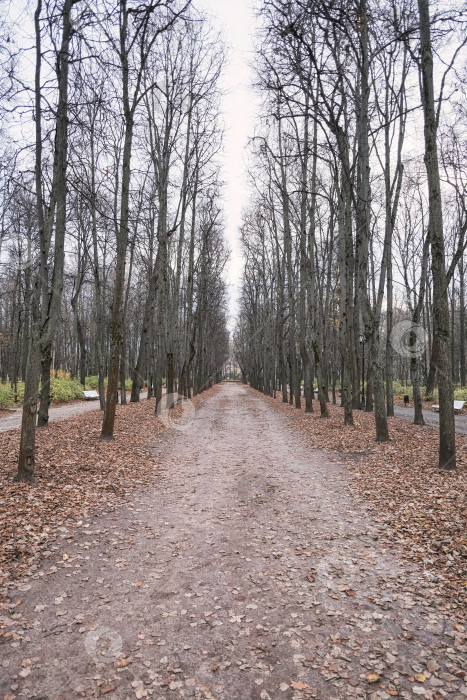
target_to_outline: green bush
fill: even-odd
[[[12,389],[9,382],[5,384],[0,384],[0,408],[4,409],[15,405],[15,393],[13,387]],[[17,388],[16,403],[22,402],[24,397],[24,383],[21,381],[17,381]]]
[[[404,395],[409,395],[410,399],[413,399],[413,390],[411,386],[406,386],[397,381],[393,381],[393,391],[394,395],[399,397],[399,398],[403,399]]]
[[[456,389],[454,392],[454,399],[456,400],[460,400],[467,401],[467,389],[463,388],[465,389]]]
[[[9,383],[7,384],[0,384],[0,408],[6,408],[14,404],[14,392]]]
[[[57,402],[64,402],[83,397],[83,388],[78,379],[57,379],[51,377],[50,384],[50,390],[51,400]]]
[[[78,379],[59,378],[51,377],[50,384],[50,389],[51,401],[59,403],[65,402],[83,397],[83,387]],[[5,384],[0,384],[0,408],[6,408],[15,405],[15,394],[9,383]],[[18,380],[17,387],[17,402],[20,403],[24,400],[24,383]],[[98,387],[97,378],[91,377],[86,379],[86,389],[93,389]],[[92,382],[95,378],[96,382]]]
[[[393,391],[394,395],[399,397],[399,398],[403,399],[404,395],[408,395],[411,401],[413,401],[413,387],[411,386],[404,385],[394,380],[393,385]],[[426,387],[420,387],[422,400],[425,400],[426,391]],[[438,401],[438,389],[435,389],[433,393],[433,400],[434,402]],[[467,389],[465,392],[467,396]],[[461,397],[459,400],[463,399]],[[465,399],[467,402],[467,398]]]
[[[86,380],[85,386],[86,390],[98,390],[98,376],[88,376]],[[130,391],[132,387],[132,381],[130,377],[125,380],[125,390]],[[106,388],[108,383],[108,379],[106,377],[104,380],[104,387]],[[118,386],[119,390],[121,389],[121,385],[119,381]],[[146,381],[145,384],[146,386]]]
[[[88,376],[90,377],[86,377],[85,384],[85,389],[88,390],[97,390],[98,388],[98,376]]]

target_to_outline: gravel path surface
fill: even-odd
[[[144,458],[154,460],[155,485],[133,493],[127,504],[111,513],[87,516],[63,529],[48,558],[34,570],[12,599],[1,654],[0,698],[26,697],[56,700],[86,697],[178,699],[263,700],[310,698],[384,700],[391,697],[466,700],[466,643],[463,626],[444,618],[432,594],[432,584],[420,566],[404,564],[396,552],[379,544],[380,526],[368,516],[364,503],[354,497],[349,474],[338,455],[310,450],[302,434],[259,394],[240,385],[224,385],[200,407],[185,431],[170,430],[162,446],[154,447],[149,436]]]

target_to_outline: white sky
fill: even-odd
[[[227,61],[222,80],[222,88],[225,93],[222,104],[224,123],[226,128],[222,178],[225,183],[223,206],[225,214],[226,235],[231,252],[227,277],[230,297],[230,317],[229,329],[233,328],[236,311],[236,297],[243,269],[243,262],[239,240],[242,208],[247,204],[248,196],[246,169],[246,147],[248,139],[253,135],[255,126],[258,122],[259,108],[258,102],[252,89],[253,74],[249,64],[253,58],[253,35],[255,24],[255,15],[253,9],[253,0],[194,0],[194,6],[209,15],[214,26],[221,31],[228,50]]]

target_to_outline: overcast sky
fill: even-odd
[[[222,81],[222,86],[225,93],[222,104],[224,121],[226,130],[222,177],[225,183],[224,206],[227,239],[231,250],[231,256],[228,272],[230,299],[231,329],[236,310],[236,293],[241,277],[243,264],[239,242],[239,231],[242,208],[246,205],[248,197],[246,171],[246,146],[249,137],[253,135],[255,125],[258,119],[258,103],[251,87],[253,79],[252,71],[249,65],[253,57],[253,35],[255,24],[253,5],[254,0],[195,0],[194,6],[205,12],[211,17],[213,25],[221,31],[228,49],[227,62]]]

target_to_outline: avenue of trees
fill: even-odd
[[[229,350],[226,326],[227,290],[222,276],[229,255],[223,237],[218,154],[222,146],[219,80],[224,61],[223,42],[189,0],[97,0],[38,0],[32,13],[25,3],[20,20],[31,27],[24,51],[13,43],[20,27],[4,20],[0,30],[4,42],[0,80],[1,115],[0,218],[0,370],[2,383],[25,381],[18,479],[31,482],[34,475],[36,426],[47,426],[51,373],[64,369],[85,384],[86,376],[97,375],[103,419],[102,439],[113,437],[118,389],[132,378],[131,401],[138,401],[143,386],[161,402],[163,380],[168,394],[195,395],[217,382]],[[122,404],[126,401],[124,388],[120,393]]]
[[[466,387],[464,268],[467,224],[466,5],[415,0],[335,0],[261,0],[255,68],[264,111],[262,123],[251,142],[251,203],[244,215],[242,241],[246,261],[240,302],[241,310],[235,334],[235,352],[244,380],[270,396],[281,390],[284,401],[312,412],[315,383],[321,417],[327,418],[330,391],[334,402],[340,389],[344,424],[354,424],[354,410],[361,407],[361,383],[363,370],[366,410],[374,412],[377,441],[388,441],[388,416],[394,415],[394,381],[413,385],[416,423],[423,423],[422,397],[432,400],[437,387],[440,407],[440,467],[452,470],[456,467],[453,401],[455,384]]]

